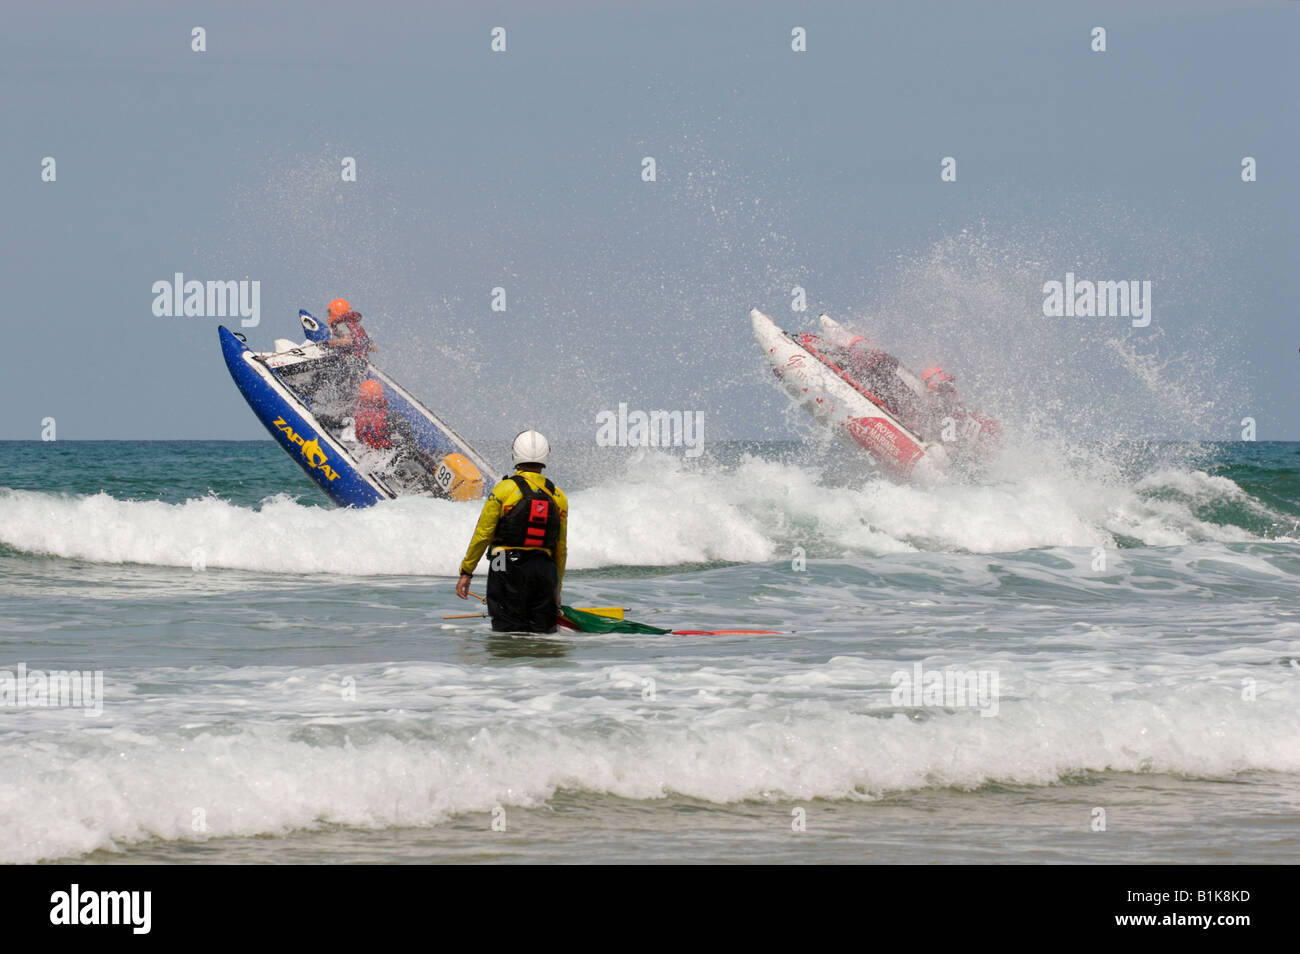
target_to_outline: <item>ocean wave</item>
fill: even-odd
[[[1046,547],[1168,546],[1263,539],[1268,528],[1288,521],[1226,477],[1188,466],[1156,464],[1135,475],[1103,457],[1040,456],[1008,452],[994,462],[980,482],[954,480],[927,487],[829,474],[819,465],[747,455],[729,466],[653,453],[625,463],[625,469],[570,494],[569,568],[578,570],[611,567],[763,562],[787,558],[797,548],[810,557],[846,557],[912,551],[1003,553]],[[255,507],[238,506],[212,495],[175,503],[121,500],[107,494],[75,495],[0,489],[0,544],[19,552],[92,561],[288,573],[454,575],[478,516],[477,504],[406,498],[362,510],[326,509],[274,495]]]
[[[11,836],[0,849],[0,862],[22,863],[84,854],[153,839],[193,841],[343,826],[366,829],[438,825],[460,814],[543,804],[562,789],[649,801],[677,795],[722,805],[749,800],[869,800],[893,792],[932,788],[976,789],[989,784],[1047,786],[1088,773],[1155,773],[1226,779],[1248,771],[1300,773],[1300,680],[1287,668],[1260,673],[1258,697],[1245,702],[1234,680],[1199,680],[1174,686],[1066,682],[1007,671],[996,718],[972,709],[892,707],[887,665],[843,656],[801,674],[711,670],[665,673],[653,666],[624,665],[568,675],[527,670],[484,672],[453,665],[391,664],[355,679],[359,703],[343,702],[341,673],[319,669],[179,675],[194,697],[182,701],[166,693],[110,699],[101,723],[73,713],[43,712],[24,726],[25,744],[0,746],[0,822]],[[648,673],[659,678],[654,699],[642,693]],[[288,723],[274,715],[286,706],[302,714]],[[184,719],[163,719],[168,707],[183,707]]]

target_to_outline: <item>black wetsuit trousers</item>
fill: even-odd
[[[487,609],[495,632],[515,632],[553,633],[557,627],[556,591],[558,584],[558,569],[553,559],[541,551],[506,550],[490,556],[487,586]]]

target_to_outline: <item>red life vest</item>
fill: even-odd
[[[367,334],[360,324],[362,316],[354,311],[341,316],[336,323],[346,323],[351,340],[351,344],[342,350],[362,358],[366,358],[373,347]]]
[[[561,517],[555,501],[551,495],[555,490],[555,486],[549,479],[545,480],[546,491],[535,490],[524,477],[517,474],[509,477],[519,488],[522,498],[510,511],[499,518],[494,543],[501,546],[518,547],[537,547],[549,550],[553,555],[558,541]]]
[[[354,414],[354,430],[357,439],[376,449],[389,449],[393,446],[389,434],[387,419],[387,402],[377,403],[360,400],[357,405]]]

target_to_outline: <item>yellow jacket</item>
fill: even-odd
[[[484,553],[494,542],[498,521],[502,515],[508,513],[523,500],[523,496],[513,479],[505,479],[496,485],[486,500],[473,536],[460,569],[461,574],[472,574]],[[567,557],[567,498],[563,492],[556,486],[553,496],[560,518],[558,538],[554,553],[543,547],[501,547],[501,549],[542,550],[552,556],[557,566],[559,583],[562,583]],[[539,472],[517,470],[516,474],[523,477],[533,489],[545,492],[545,477]]]

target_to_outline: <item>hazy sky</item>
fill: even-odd
[[[944,360],[973,399],[999,416],[1086,437],[1106,433],[1239,438],[1243,417],[1256,418],[1260,439],[1300,439],[1296,303],[1300,298],[1296,109],[1299,3],[595,3],[96,3],[5,4],[0,42],[5,353],[0,360],[0,439],[35,439],[52,416],[60,438],[253,438],[266,436],[232,384],[218,350],[216,317],[155,317],[153,283],[173,278],[260,281],[260,325],[244,330],[255,347],[298,334],[296,312],[345,295],[365,316],[382,364],[470,439],[497,440],[529,423],[560,437],[594,439],[596,413],[619,406],[704,411],[707,437],[783,437],[801,433],[750,335],[747,311],[757,305],[789,328],[809,328],[821,309],[850,322],[911,363]],[[1042,316],[1043,284],[1076,279],[1152,281],[1152,320]],[[791,311],[793,286],[807,289],[808,312]],[[943,157],[956,159],[956,182],[940,181]],[[341,180],[343,157],[356,159],[357,182]],[[1257,182],[1241,181],[1245,156],[1257,160]],[[505,28],[506,52],[491,51],[493,27]],[[1106,52],[1092,51],[1094,26],[1106,28]],[[191,50],[193,27],[205,29],[206,53]],[[791,50],[794,28],[806,30],[806,53]],[[506,289],[506,311],[490,308],[495,286]],[[656,181],[642,181],[643,158],[655,158]],[[55,159],[56,180],[42,181],[43,158]]]

